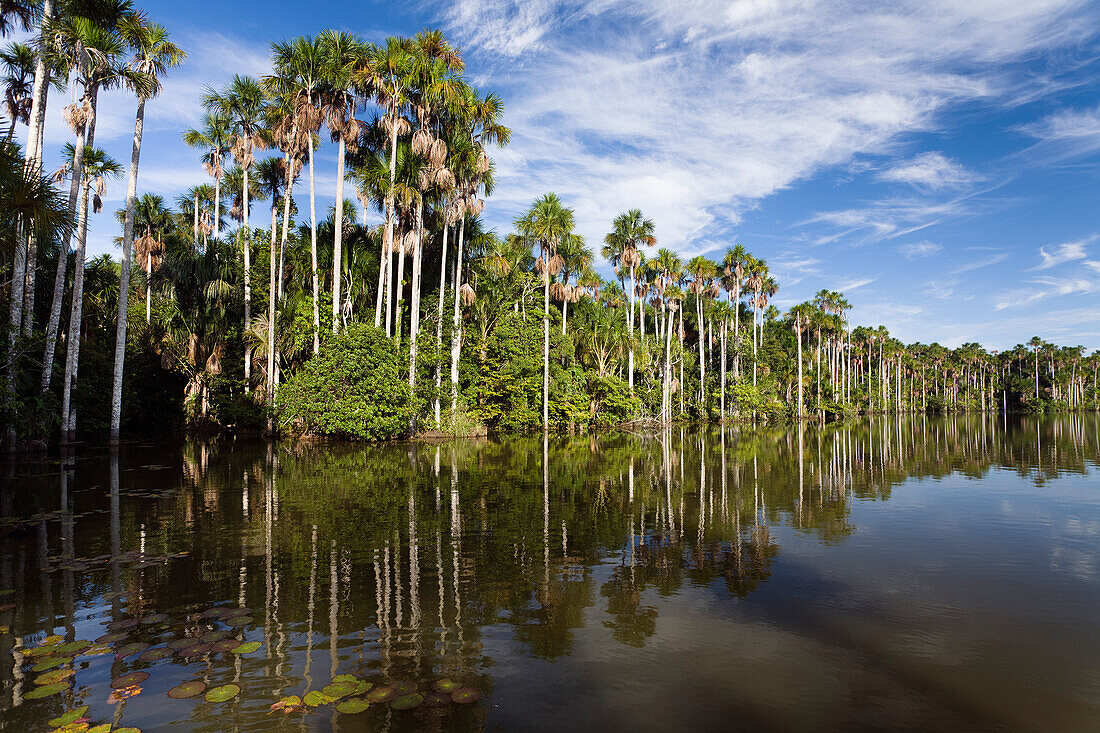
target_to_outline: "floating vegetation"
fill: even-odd
[[[77,640],[57,647],[58,654],[69,655],[74,655],[86,649],[92,645],[91,642],[84,640]]]
[[[270,706],[270,711],[282,711],[285,715],[302,709],[304,705],[302,699],[296,695],[291,695],[283,698]]]
[[[163,613],[155,613],[144,617],[140,621],[141,624],[146,625],[152,625],[166,622],[169,620],[169,616]]]
[[[170,689],[167,694],[169,698],[178,699],[188,699],[200,695],[205,691],[207,686],[204,682],[197,680],[185,682]]]
[[[331,703],[333,700],[322,692],[314,690],[308,692],[303,696],[302,700],[304,704],[310,707],[316,707]]]
[[[99,637],[95,639],[95,643],[100,644],[107,644],[119,642],[127,639],[130,636],[124,632],[112,632]]]
[[[448,705],[452,702],[450,695],[439,692],[431,692],[425,698],[425,705],[431,707],[444,707]]]
[[[210,702],[224,702],[234,698],[240,693],[241,689],[239,685],[231,683],[210,689],[205,695],[205,699]]]
[[[112,653],[112,648],[106,644],[94,644],[94,645],[86,649],[81,656],[97,656]]]
[[[341,681],[339,682],[333,682],[323,688],[322,693],[334,701],[354,694],[357,686],[355,682],[347,681]]]
[[[201,617],[213,619],[221,618],[228,615],[229,609],[222,607],[215,607],[202,611]]]
[[[173,656],[173,651],[165,647],[157,647],[148,650],[141,654],[139,659],[146,662],[154,662]]]
[[[69,669],[59,669],[44,673],[35,678],[34,685],[48,685],[61,682],[75,675],[75,670]]]
[[[110,687],[117,690],[128,687],[139,685],[150,677],[149,673],[142,671],[133,671],[117,677],[110,682]]]
[[[367,693],[366,698],[370,702],[375,703],[388,702],[396,696],[396,692],[393,685],[384,685],[380,686],[376,686]]]
[[[207,643],[211,643],[222,640],[229,636],[229,632],[224,630],[214,630],[205,633],[198,637],[201,642]]]
[[[108,704],[114,704],[135,696],[141,694],[142,688],[138,685],[132,685],[118,689],[112,691],[107,700]]]
[[[233,654],[248,654],[257,651],[262,646],[261,642],[255,641],[241,643],[230,650]]]
[[[418,691],[418,686],[414,681],[404,680],[394,683],[394,687],[396,695],[407,695]]]
[[[178,650],[177,655],[183,658],[199,658],[213,649],[213,645],[200,643],[201,644],[193,644]]]
[[[352,698],[341,702],[336,706],[336,710],[343,714],[357,714],[366,711],[370,706],[370,702],[362,698]]]
[[[228,625],[235,627],[243,627],[251,624],[254,620],[251,616],[245,615],[238,615],[226,618],[225,621]]]
[[[241,645],[239,641],[235,639],[226,639],[214,643],[212,646],[212,651],[217,652],[231,652]]]
[[[109,631],[119,631],[132,628],[138,624],[138,619],[128,618],[130,619],[123,619],[110,622],[106,625]]]
[[[54,668],[71,661],[71,658],[67,657],[47,657],[38,662],[32,667],[32,671],[37,672],[42,672]]]
[[[416,692],[405,694],[397,697],[390,702],[390,708],[397,710],[404,710],[411,709],[420,705],[424,702],[424,697]]]
[[[481,692],[475,688],[467,687],[463,687],[451,694],[451,698],[453,702],[461,704],[467,704],[475,702],[481,698]]]
[[[460,683],[453,681],[448,678],[443,678],[433,683],[432,687],[436,692],[450,694],[463,687]]]
[[[68,682],[61,682],[53,684],[45,685],[37,687],[24,695],[24,700],[33,700],[48,697],[62,692],[70,688]]]
[[[72,724],[83,718],[89,709],[89,706],[85,705],[68,711],[59,716],[49,720],[47,724],[54,728],[58,728]],[[83,722],[87,723],[86,718]]]
[[[174,639],[166,643],[167,648],[177,651],[194,645],[198,643],[195,638],[183,637],[184,638]]]
[[[120,647],[116,653],[117,658],[121,659],[141,653],[149,649],[150,644],[143,642],[130,642]]]

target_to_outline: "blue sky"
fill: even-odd
[[[990,348],[1007,348],[1036,334],[1059,343],[1100,348],[1100,34],[1100,7],[1084,0],[926,0],[894,3],[798,0],[599,0],[592,2],[461,0],[454,2],[195,2],[139,2],[190,53],[190,60],[166,79],[163,96],[149,104],[139,190],[174,196],[205,179],[196,152],[181,145],[180,131],[198,122],[198,97],[206,84],[221,86],[235,73],[266,74],[269,42],[335,26],[374,40],[441,26],[462,47],[472,82],[502,95],[514,142],[496,155],[498,186],[483,215],[501,234],[535,196],[554,190],[575,208],[580,231],[597,249],[615,214],[635,206],[655,220],[660,243],[687,255],[720,253],[737,241],[768,261],[781,286],[775,301],[782,309],[824,288],[842,290],[854,306],[854,322],[887,326],[898,338],[951,345],[978,339]],[[96,141],[121,161],[128,161],[135,101],[121,94],[103,99]],[[90,251],[116,254],[114,220],[101,214],[93,224]],[[324,147],[318,157],[320,203],[330,205],[335,173],[334,151]],[[69,137],[59,119],[60,102],[51,101],[46,165],[56,165],[58,147]],[[121,180],[108,190],[108,211],[120,206],[126,185]]]

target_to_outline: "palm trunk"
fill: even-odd
[[[629,340],[628,347],[628,362],[627,366],[628,374],[628,385],[631,392],[633,392],[634,386],[634,361],[633,334],[635,303],[635,280],[634,267],[630,266],[630,289],[628,329]]]
[[[336,203],[334,217],[333,285],[332,322],[332,332],[336,334],[339,326],[341,309],[342,249],[343,225],[343,197],[345,170],[345,141],[341,134],[338,143],[337,178],[336,187]]]
[[[319,312],[319,280],[317,247],[314,167],[314,155],[313,146],[310,142],[308,147],[309,182],[310,190],[310,211],[312,280],[313,292],[313,323],[314,327],[313,340],[313,352],[315,356],[319,351],[319,331],[320,327]]]
[[[25,164],[40,163],[41,157],[42,142],[44,135],[44,124],[49,85],[49,75],[44,54],[36,54],[37,58],[32,93],[32,105],[29,116],[29,123],[27,145],[25,152]],[[55,10],[55,0],[45,0],[42,9],[42,29],[40,35],[40,42],[43,47],[46,43],[46,20],[53,19]]]
[[[395,320],[393,333],[397,344],[400,344],[403,325],[403,316],[402,309],[404,298],[404,278],[405,264],[407,255],[405,248],[404,241],[402,241],[400,250],[398,252],[398,265],[394,290],[395,296],[394,309]]]
[[[413,257],[412,288],[410,310],[410,338],[409,387],[415,403],[416,365],[418,345],[417,344],[419,325],[419,312],[421,277],[423,210],[423,200],[421,199],[418,209],[417,218],[417,237]],[[409,425],[410,434],[416,434],[418,414],[414,411],[410,416]]]
[[[700,385],[699,390],[700,410],[702,410],[705,398],[705,393],[704,389],[705,383],[705,374],[703,348],[704,333],[702,301],[701,294],[696,296],[697,312],[697,334],[699,363]]]
[[[277,192],[272,190],[269,256],[269,296],[266,341],[267,346],[266,357],[266,379],[265,402],[267,412],[266,425],[266,433],[269,437],[274,434],[274,375],[275,371],[274,330],[277,290],[276,254],[277,236]]]
[[[393,244],[393,227],[394,201],[393,190],[396,178],[396,154],[397,134],[396,126],[397,120],[396,110],[392,112],[393,123],[391,130],[389,169],[390,180],[385,202],[385,220],[384,239],[382,253],[382,262],[379,273],[379,290],[376,302],[375,326],[379,327],[383,297],[383,291],[386,291],[385,297],[386,307],[386,328],[387,336],[391,335],[391,315],[390,305],[392,301],[392,289],[385,287],[388,283],[391,264]]]
[[[221,192],[220,181],[221,175],[221,171],[216,171],[215,180],[215,190],[213,232],[213,240],[218,240],[220,236],[220,214]]]
[[[193,221],[193,248],[196,253],[198,251],[199,243],[199,197],[197,191],[194,196]]]
[[[442,362],[439,357],[442,353],[442,325],[443,319],[448,239],[449,226],[445,214],[442,241],[441,254],[436,337],[436,347],[437,355],[435,371],[435,396],[433,400],[434,417],[436,430],[441,427],[441,402],[440,398],[442,367]]]
[[[75,385],[77,376],[81,331],[83,288],[85,265],[86,240],[90,181],[84,183],[81,198],[78,225],[77,249],[75,254],[74,273],[64,375],[61,417],[61,443],[67,443],[73,441],[75,430],[71,400],[72,390]]]
[[[60,248],[45,342],[40,390],[43,394],[49,390],[51,381],[62,307],[65,290],[67,262],[72,233],[70,230]],[[81,181],[85,147],[91,146],[94,136],[94,112],[96,104],[98,88],[94,85],[89,91],[93,116],[78,133],[74,153],[72,180],[67,208],[70,216],[75,216]]]
[[[720,418],[724,423],[726,412],[725,404],[726,390],[727,368],[727,350],[726,352],[728,322],[724,318],[720,325],[720,361]]]
[[[740,376],[739,348],[740,342],[739,319],[740,301],[740,282],[736,282],[735,297],[732,303],[734,310],[735,319],[734,338],[734,377],[737,378]]]
[[[128,301],[130,286],[131,254],[133,243],[133,234],[139,161],[143,130],[144,113],[146,100],[143,96],[139,96],[136,114],[131,163],[128,182],[120,278],[120,293],[116,323],[116,340],[114,358],[113,384],[110,431],[109,439],[112,444],[117,444],[120,432],[121,404],[127,330]],[[151,299],[149,294],[151,290],[147,274],[146,286],[147,296],[147,321],[149,320]],[[147,252],[147,263],[152,259]]]
[[[286,163],[286,182],[284,188],[284,203],[282,231],[280,237],[279,256],[277,278],[277,296],[280,303],[284,294],[283,280],[285,271],[285,251],[288,240],[288,229],[290,210],[292,199],[292,190],[295,178],[292,174],[292,159],[288,152],[285,157]]]
[[[544,333],[543,354],[544,358],[543,373],[543,421],[544,433],[548,428],[548,397],[549,375],[549,271],[548,266],[543,271],[544,289]],[[548,253],[544,253],[544,261],[549,262]]]
[[[249,222],[250,205],[249,196],[249,177],[248,168],[242,168],[243,178],[243,219],[244,239],[243,243],[244,271],[244,328],[242,333],[246,334],[250,326],[251,318],[251,232]],[[250,393],[251,383],[251,359],[246,347],[244,357],[244,388],[246,394]]]
[[[451,411],[452,427],[456,425],[457,413],[457,399],[459,376],[458,369],[462,335],[462,325],[460,309],[460,293],[463,256],[465,215],[460,224],[455,266],[454,287],[454,309],[451,348]]]
[[[801,420],[804,413],[803,390],[803,361],[801,331],[801,324],[796,322],[797,350],[798,376],[798,419]]]

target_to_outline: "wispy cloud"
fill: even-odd
[[[974,182],[978,177],[957,162],[946,157],[941,152],[927,152],[897,164],[879,173],[876,177],[882,181],[908,184],[918,188],[937,190],[960,187]]]
[[[952,273],[957,275],[994,265],[1004,261],[1009,257],[1009,253],[1003,253],[994,254],[968,262],[954,269]]]
[[[944,248],[940,244],[925,240],[920,242],[906,244],[898,246],[897,250],[908,259],[913,260],[919,258],[927,257],[939,252]]]
[[[1067,109],[1052,113],[1035,122],[1018,128],[1021,132],[1036,139],[1035,152],[1052,161],[1057,161],[1091,155],[1100,151],[1100,106],[1092,108],[1080,109]]]
[[[1087,254],[1085,247],[1096,240],[1098,236],[1094,235],[1081,240],[1055,245],[1048,250],[1045,246],[1038,248],[1041,261],[1033,270],[1046,270],[1065,263],[1086,258]]]

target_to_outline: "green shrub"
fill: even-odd
[[[401,436],[407,432],[409,420],[415,409],[406,381],[401,375],[398,353],[384,332],[371,326],[354,324],[341,334],[326,341],[322,351],[308,362],[280,388],[278,403],[282,424],[291,424],[309,433],[356,438],[371,441],[383,440]]]

